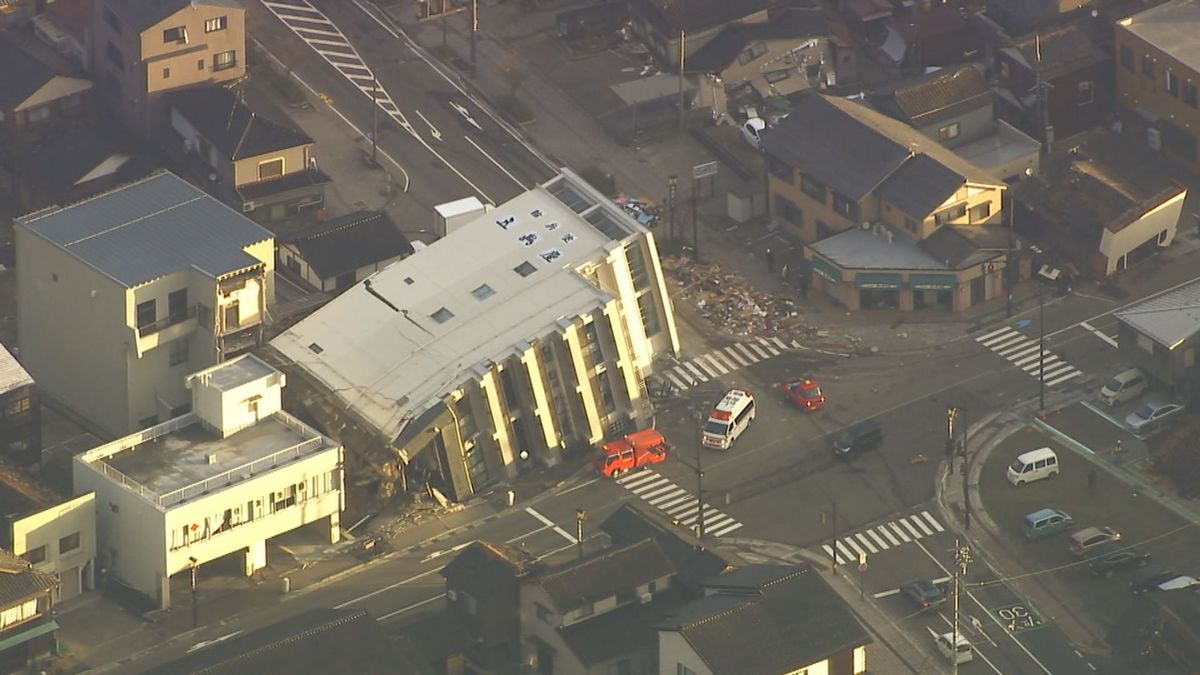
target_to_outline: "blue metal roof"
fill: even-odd
[[[82,261],[127,287],[134,287],[172,273],[193,268],[214,278],[245,269],[262,262],[245,251],[247,246],[272,238],[271,233],[172,173],[160,172],[142,180],[69,206],[44,210],[19,219],[19,225],[61,247]]]

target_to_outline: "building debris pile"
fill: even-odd
[[[631,217],[647,228],[654,228],[660,221],[662,216],[661,208],[648,199],[641,199],[627,196],[622,194],[613,198],[613,202],[619,206]]]

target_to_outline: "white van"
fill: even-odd
[[[1007,477],[1010,483],[1016,486],[1042,479],[1056,476],[1059,472],[1059,465],[1056,453],[1047,446],[1039,449],[1020,454],[1007,470]]]
[[[730,448],[735,440],[745,431],[756,416],[756,407],[752,392],[734,389],[728,392],[716,406],[705,423],[702,432],[702,442],[704,446],[725,450]]]
[[[973,648],[964,635],[960,634],[956,636],[952,633],[945,633],[934,637],[940,653],[953,664],[961,664],[971,662],[973,658]]]

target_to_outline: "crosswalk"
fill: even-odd
[[[836,541],[836,560],[839,565],[858,561],[863,554],[873,554],[946,530],[927,510],[853,533],[838,537]],[[834,541],[821,545],[826,555],[832,559],[835,555]]]
[[[374,98],[380,108],[410,134],[419,138],[415,129],[390,96],[379,84],[376,76],[343,33],[325,14],[304,0],[262,0],[262,5],[311,47],[327,62],[367,96]]]
[[[1006,359],[1034,378],[1042,378],[1039,341],[1028,337],[1013,328],[1007,326],[976,337],[977,342]],[[1044,379],[1047,386],[1057,385],[1084,374],[1079,370],[1048,350],[1045,350]]]
[[[652,506],[662,511],[687,528],[694,529],[698,521],[696,496],[680,487],[670,480],[652,470],[647,469],[627,474],[617,479],[619,483]],[[744,526],[739,522],[705,503],[703,512],[705,537],[718,537],[726,535]]]
[[[766,338],[760,337],[753,341],[737,343],[693,358],[667,370],[661,371],[653,376],[670,384],[677,393],[710,380],[715,380],[728,373],[778,355],[789,350],[801,349],[802,345],[795,341],[786,342],[778,337]]]

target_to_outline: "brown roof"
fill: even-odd
[[[992,103],[993,91],[978,68],[967,65],[951,71],[940,71],[932,76],[897,88],[893,95],[896,106],[913,125],[921,126],[934,120],[950,116]]]
[[[441,574],[448,581],[469,590],[481,597],[491,590],[497,590],[503,587],[503,582],[519,578],[531,570],[534,564],[532,556],[528,553],[504,544],[496,544],[484,541],[476,541],[463,550],[442,569]]]
[[[55,576],[33,569],[28,562],[5,550],[0,549],[0,609],[4,609],[58,586],[58,581]]]
[[[593,602],[673,574],[676,570],[670,559],[655,539],[647,539],[624,548],[606,550],[599,554],[540,574],[537,580],[558,609],[563,612],[572,610]]]
[[[1034,71],[1040,70],[1044,77],[1051,78],[1104,60],[1108,58],[1094,43],[1080,24],[1069,24],[1050,32],[1030,34],[1015,42],[1013,47],[1005,50]]]

